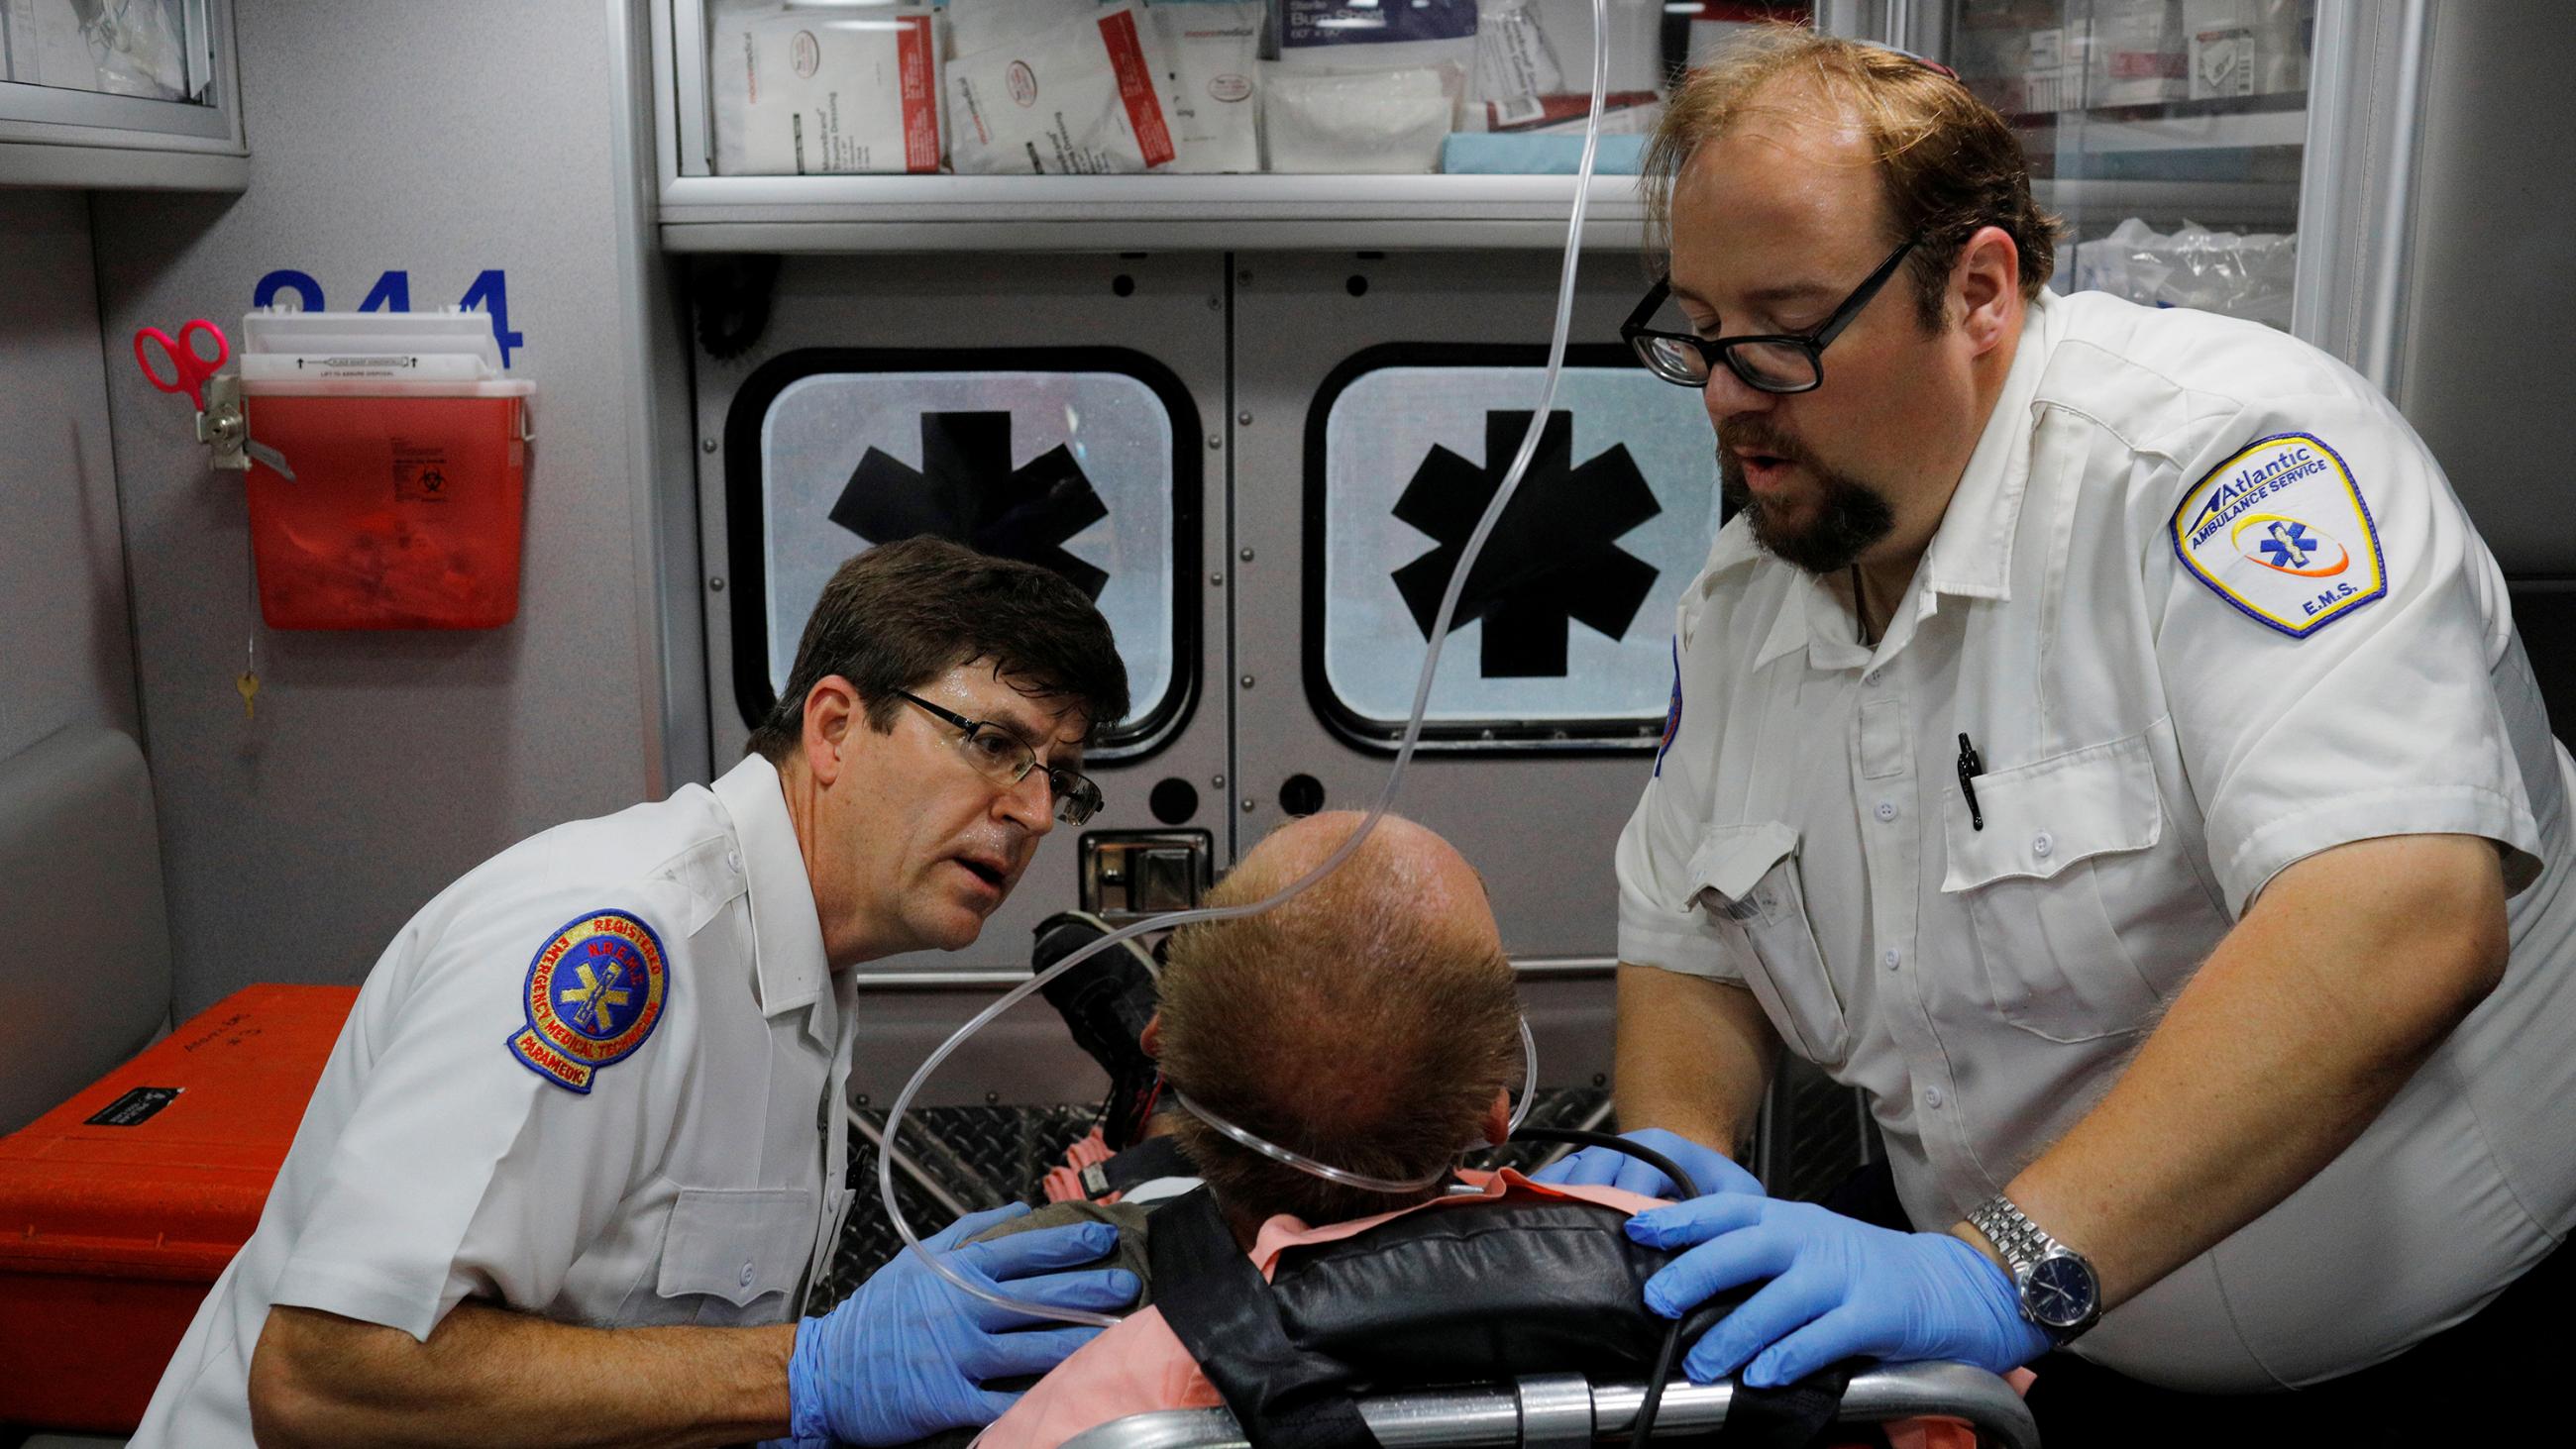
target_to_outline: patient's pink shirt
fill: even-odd
[[[1156,1410],[1221,1406],[1224,1401],[1155,1308],[1147,1307],[1100,1334],[1033,1387],[977,1441],[978,1449],[1052,1449],[1088,1429],[1128,1415]],[[1632,1214],[1657,1205],[1658,1200],[1615,1188],[1537,1184],[1508,1169],[1494,1174],[1463,1172],[1461,1179],[1482,1189],[1477,1193],[1452,1195],[1401,1210],[1316,1228],[1285,1213],[1268,1220],[1260,1229],[1250,1257],[1266,1279],[1283,1253],[1293,1247],[1342,1240],[1406,1213],[1437,1210],[1459,1203],[1494,1200],[1510,1194],[1591,1202]]]

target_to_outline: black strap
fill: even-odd
[[[1300,1349],[1288,1339],[1269,1285],[1228,1230],[1210,1192],[1203,1188],[1162,1205],[1154,1214],[1149,1249],[1156,1303],[1168,1325],[1218,1390],[1255,1449],[1377,1449],[1378,1442],[1355,1407],[1350,1369],[1335,1359]]]
[[[1196,1178],[1197,1170],[1177,1147],[1175,1138],[1165,1136],[1150,1138],[1081,1171],[1080,1178],[1086,1197],[1096,1200],[1114,1191],[1122,1194],[1146,1182],[1162,1178]]]

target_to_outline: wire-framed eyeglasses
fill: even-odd
[[[1685,387],[1704,388],[1720,360],[1747,386],[1766,393],[1791,394],[1814,390],[1823,383],[1821,353],[1875,297],[1922,238],[1919,232],[1897,248],[1818,326],[1801,334],[1760,334],[1704,339],[1693,334],[1653,330],[1644,326],[1670,295],[1670,277],[1658,282],[1620,328],[1622,337],[1647,368],[1666,381]]]
[[[897,690],[898,696],[961,732],[958,745],[971,765],[998,783],[1016,786],[1034,770],[1043,769],[1053,800],[1057,819],[1076,826],[1089,820],[1103,805],[1102,792],[1088,776],[1058,765],[1041,766],[1035,748],[1008,727],[992,721],[970,719],[910,692]]]

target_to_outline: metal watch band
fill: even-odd
[[[2017,1280],[2028,1273],[2039,1260],[2062,1246],[2034,1223],[2006,1197],[1997,1195],[1968,1214],[1968,1221],[1992,1242],[2005,1259]]]

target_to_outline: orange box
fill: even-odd
[[[466,629],[498,627],[514,619],[519,599],[525,492],[524,393],[526,383],[457,383],[460,395],[303,392],[248,382],[245,414],[254,439],[286,458],[291,480],[263,462],[252,467],[246,487],[263,619],[278,629]]]
[[[108,1433],[131,1433],[210,1286],[251,1234],[356,993],[355,987],[262,984],[228,997],[34,1123],[0,1141],[0,1366],[0,1424]]]

